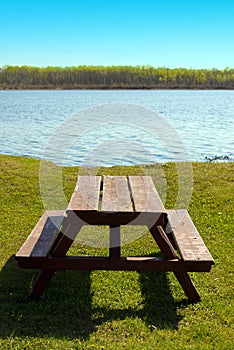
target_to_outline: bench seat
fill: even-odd
[[[180,253],[182,260],[189,262],[195,262],[193,263],[202,262],[207,263],[207,265],[211,267],[214,263],[213,258],[197,230],[187,210],[182,210],[167,210],[168,218],[167,233],[172,233],[173,238],[174,242]]]
[[[46,258],[51,247],[58,233],[58,229],[61,225],[62,221],[64,217],[64,211],[60,210],[55,211],[47,211],[43,214],[30,234],[15,256],[17,260],[28,258],[35,258],[39,257],[42,258]]]

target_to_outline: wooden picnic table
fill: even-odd
[[[39,297],[43,292],[56,271],[62,269],[96,270],[101,269],[108,270],[165,271],[172,271],[179,282],[188,298],[192,302],[200,301],[200,297],[187,272],[209,272],[214,261],[212,257],[186,210],[167,210],[166,211],[150,176],[79,176],[72,196],[66,211],[46,211],[42,216],[29,236],[16,255],[20,268],[38,269],[42,270],[31,291],[31,297]],[[106,225],[110,227],[109,253],[108,257],[67,256],[66,254],[81,229],[85,225]],[[120,229],[122,225],[146,225],[162,253],[162,258],[149,256],[127,257],[121,256]]]

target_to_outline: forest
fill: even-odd
[[[156,68],[149,65],[145,66],[84,66],[58,67],[50,66],[46,67],[22,66],[13,66],[8,65],[0,67],[0,89],[95,89],[234,89],[234,68],[226,68],[222,70],[216,69],[200,69],[172,68],[161,67]]]

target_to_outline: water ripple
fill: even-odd
[[[129,104],[141,106],[152,111],[169,122],[186,147],[191,160],[199,161],[204,160],[204,156],[225,155],[234,153],[233,144],[234,96],[234,91],[0,91],[0,153],[29,156],[41,159],[51,137],[57,128],[72,115],[77,114],[77,122],[80,126],[89,124],[89,130],[81,137],[73,127],[65,128],[59,142],[65,145],[77,138],[68,151],[65,159],[61,158],[59,152],[55,152],[58,145],[54,144],[54,161],[59,164],[70,165],[94,164],[115,165],[129,165],[147,163],[172,161],[175,155],[181,153],[181,146],[177,142],[176,135],[173,144],[173,136],[170,142],[173,146],[173,155],[171,152],[158,136],[149,133],[156,128],[157,120],[152,112],[144,116],[145,131],[135,127],[136,117],[131,111]],[[101,115],[97,116],[93,113],[88,113],[79,114],[84,109],[102,104],[109,105],[113,103],[126,104],[126,108],[118,119],[119,123],[113,124],[111,109],[105,116],[105,121]],[[162,136],[166,130],[161,129]]]

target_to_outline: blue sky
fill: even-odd
[[[234,67],[234,0],[212,1],[208,0],[184,1],[157,0],[131,1],[126,0],[108,1],[97,0],[75,1],[50,1],[0,0],[0,66],[8,65],[57,66],[98,65],[151,65],[155,67],[163,66],[171,68],[175,67],[198,68],[217,68]]]

